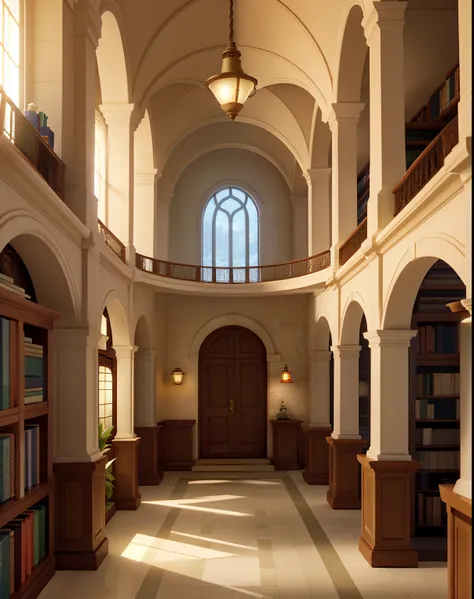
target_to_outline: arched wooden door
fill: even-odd
[[[245,328],[237,326],[227,326],[216,330],[207,337],[201,347],[199,357],[199,433],[201,458],[257,458],[266,456],[267,407],[267,392],[266,353],[265,346],[257,335]]]

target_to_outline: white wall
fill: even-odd
[[[279,171],[266,159],[252,152],[238,149],[223,149],[206,154],[194,161],[183,173],[176,184],[170,206],[169,229],[169,260],[189,264],[201,264],[201,218],[203,209],[208,198],[221,187],[228,184],[239,185],[252,195],[259,206],[260,218],[260,264],[271,264],[289,261],[293,259],[292,215],[289,189]]]
[[[194,338],[201,328],[213,319],[227,315],[237,315],[250,318],[264,328],[273,342],[276,354],[281,354],[281,361],[268,362],[268,420],[275,417],[283,399],[291,417],[307,420],[309,416],[309,405],[307,393],[307,358],[306,353],[307,307],[308,295],[299,295],[268,298],[207,298],[178,295],[165,295],[156,305],[155,327],[161,327],[166,322],[166,333],[156,332],[157,337],[164,338],[164,361],[156,360],[156,400],[155,411],[161,419],[198,419],[198,362],[195,356],[189,355]],[[183,384],[179,387],[173,384],[170,374],[175,367],[180,367],[186,373]],[[292,373],[294,383],[285,385],[280,383],[281,372],[286,362]],[[269,424],[267,439],[268,452],[271,457],[271,430]],[[194,432],[195,442],[195,457],[197,457],[197,437],[198,429],[196,424]]]

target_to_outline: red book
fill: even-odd
[[[26,576],[27,577],[31,574],[33,567],[33,553],[32,553],[34,545],[33,544],[33,519],[32,515],[28,514],[21,514],[13,522],[17,521],[21,522],[23,527],[25,531],[24,535],[24,543],[22,539],[22,560],[25,564]]]

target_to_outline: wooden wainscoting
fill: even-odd
[[[331,434],[332,430],[330,427],[315,427],[308,424],[302,424],[301,429],[304,436],[305,446],[305,469],[303,473],[304,480],[310,485],[328,485],[329,481],[329,447],[326,438]]]

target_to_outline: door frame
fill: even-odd
[[[265,369],[265,389],[264,408],[265,416],[264,439],[265,455],[268,456],[268,394],[269,384],[268,353],[266,344],[256,332],[242,324],[235,324],[224,324],[210,331],[202,341],[200,345],[198,354],[197,407],[197,459],[201,458],[202,454],[202,410],[203,406],[202,401],[202,347],[205,341],[212,335],[225,328],[239,328],[244,329],[251,334],[257,337],[265,350],[263,358]],[[215,458],[218,459],[227,459],[225,458]]]

